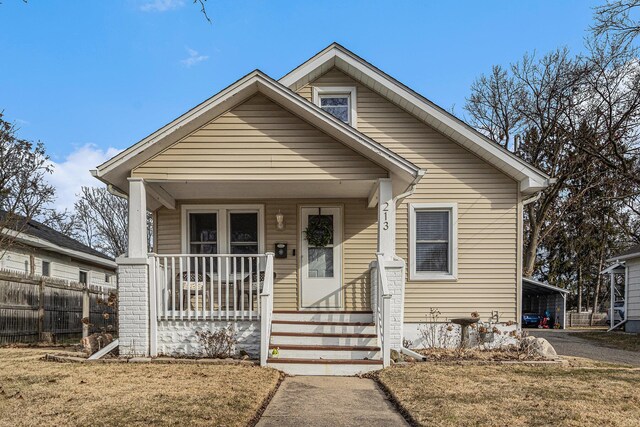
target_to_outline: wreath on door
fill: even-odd
[[[322,216],[319,209],[318,215],[309,216],[309,220],[307,228],[303,231],[309,246],[318,247],[325,247],[330,243],[333,235],[333,223],[330,216]]]

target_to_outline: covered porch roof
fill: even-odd
[[[260,71],[256,70],[196,107],[101,165],[92,172],[94,176],[121,193],[127,194],[129,187],[127,180],[133,176],[133,170],[204,126],[212,120],[259,93],[349,149],[386,170],[385,177],[393,179],[394,194],[402,193],[425,172],[409,161],[339,120]],[[262,179],[256,180],[249,176],[223,180],[184,176],[179,179],[158,177],[146,179],[151,209],[159,204],[171,207],[176,199],[218,198],[287,197],[367,197],[378,180],[369,177],[356,177],[352,179],[342,179],[338,177],[311,179],[289,179],[281,177],[275,180]],[[232,161],[228,167],[233,167]]]

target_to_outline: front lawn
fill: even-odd
[[[543,365],[507,365],[417,363],[404,366],[396,366],[380,371],[377,375],[379,381],[419,425],[438,426],[583,426],[588,425],[611,426],[640,426],[640,371],[619,366],[581,363],[577,366]]]
[[[265,400],[278,384],[280,373],[274,370],[251,366],[200,364],[84,363],[58,363],[39,360],[47,351],[42,349],[0,348],[0,426],[41,426],[82,425],[105,426],[124,425],[133,426],[186,425],[245,426],[253,419]]]
[[[572,333],[572,336],[589,340],[604,346],[619,349],[631,351],[640,351],[640,334],[635,334],[618,331],[607,332],[605,331],[591,331],[587,332],[582,332]]]

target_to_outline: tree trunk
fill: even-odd
[[[532,277],[535,267],[538,243],[540,233],[540,229],[538,225],[533,221],[529,221],[530,227],[530,236],[529,243],[526,247],[524,252],[523,267],[523,273],[525,277]]]
[[[590,320],[590,326],[593,326],[594,319],[599,302],[599,295],[601,287],[602,277],[600,273],[604,264],[604,244],[600,256],[598,268],[598,276],[595,289],[593,303],[593,307]]]
[[[577,302],[577,312],[580,313],[582,312],[582,269],[581,265],[578,269],[578,281]]]

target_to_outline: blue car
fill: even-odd
[[[522,318],[522,326],[525,327],[534,327],[532,328],[538,327],[542,319],[542,316],[538,314],[534,313],[523,313]]]

